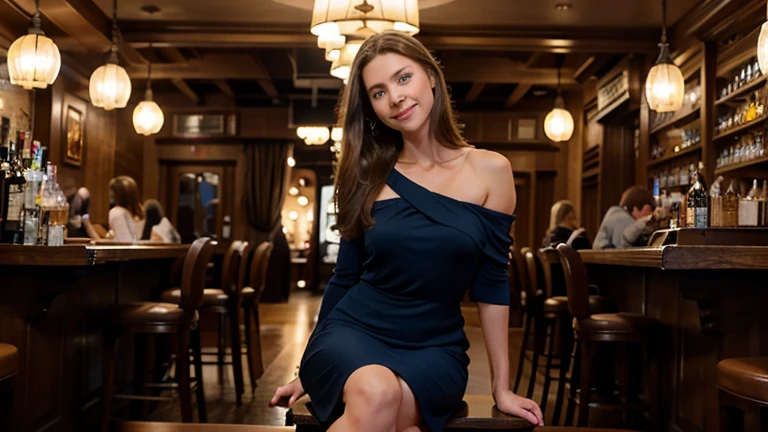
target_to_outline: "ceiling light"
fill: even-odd
[[[61,65],[61,59],[59,50],[55,43],[45,35],[41,28],[41,22],[39,6],[39,0],[35,0],[35,13],[32,20],[33,26],[28,29],[28,34],[21,37],[14,41],[9,48],[7,56],[7,63],[10,83],[28,90],[35,88],[44,89],[49,85],[53,84],[59,73]]]
[[[290,187],[288,191],[289,195],[294,196],[298,195],[299,191],[299,189],[295,187]]]
[[[356,35],[362,37],[392,29],[413,35],[419,32],[419,17],[418,0],[315,0],[311,25],[311,33],[318,36]]]
[[[768,73],[768,21],[762,25],[758,40],[757,52],[759,67],[761,71],[764,75]]]
[[[298,196],[297,201],[299,205],[303,207],[308,205],[309,203],[309,201],[307,197],[305,196]]]
[[[568,141],[572,136],[574,128],[574,123],[572,115],[565,109],[560,86],[560,69],[564,59],[562,54],[557,55],[558,69],[558,93],[555,102],[555,106],[553,110],[549,112],[545,118],[544,124],[544,128],[546,136],[553,141],[557,142]]]
[[[307,145],[321,145],[328,141],[330,137],[330,132],[328,127],[322,126],[302,126],[297,128],[297,134],[300,138],[304,140]]]
[[[572,8],[572,6],[571,4],[561,3],[559,4],[558,4],[554,7],[559,11],[566,11]]]
[[[101,107],[108,111],[117,108],[124,108],[127,104],[131,94],[131,81],[125,69],[119,65],[117,56],[118,48],[117,5],[117,0],[113,1],[112,46],[110,56],[106,64],[100,67],[94,71],[90,78],[89,87],[89,94],[93,105],[97,107]]]
[[[287,160],[287,165],[290,167],[294,167],[296,164],[296,162],[294,158],[292,157],[288,157]]]
[[[164,124],[164,116],[163,112],[156,102],[153,101],[153,94],[151,88],[151,62],[148,68],[148,74],[147,89],[145,93],[145,100],[139,103],[134,110],[133,115],[133,124],[137,133],[148,136],[159,132]]]
[[[288,213],[290,214],[288,215],[290,220],[295,221],[298,219],[298,214],[296,211],[292,211]]]
[[[341,48],[339,58],[332,63],[330,72],[332,76],[344,80],[345,84],[348,79],[352,64],[362,45],[363,41],[357,40],[355,41],[349,41]]]
[[[646,80],[646,87],[645,92],[649,108],[658,112],[670,112],[679,110],[682,107],[684,99],[684,79],[680,70],[671,60],[667,41],[666,30],[666,0],[662,0],[662,31],[661,42],[659,43],[660,53],[653,68],[650,70]]]

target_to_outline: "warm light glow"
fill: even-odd
[[[300,288],[305,288],[306,286],[306,281],[304,280],[298,280],[297,283],[297,287]]]
[[[328,141],[330,137],[330,132],[328,127],[322,126],[303,126],[297,128],[297,134],[300,138],[304,140],[307,145],[321,145]]]
[[[54,82],[60,72],[61,60],[59,49],[51,39],[42,34],[40,30],[33,27],[28,34],[15,40],[8,50],[7,61],[10,82],[27,90],[34,88],[43,89]],[[33,31],[40,31],[40,34],[30,33]]]
[[[164,115],[157,103],[152,100],[152,93],[150,89],[145,94],[145,100],[139,103],[133,111],[133,124],[137,133],[147,136],[154,134],[160,131],[164,123]]]
[[[392,29],[413,35],[419,32],[419,17],[418,0],[315,0],[311,25],[311,33],[318,36],[329,37],[343,35],[355,35],[359,37],[367,37],[373,34]]]
[[[685,85],[682,73],[678,67],[670,60],[668,44],[660,43],[661,51],[655,65],[650,71],[647,77],[645,90],[649,108],[658,112],[669,112],[678,110],[682,107],[685,97]]]
[[[289,195],[294,196],[298,195],[299,193],[299,189],[295,187],[290,187],[288,191]]]
[[[293,211],[289,212],[289,218],[290,220],[295,221],[298,219],[298,214],[296,211]]]
[[[762,25],[758,40],[757,53],[758,61],[760,69],[763,74],[768,74],[768,21]]]
[[[338,48],[326,48],[325,55],[325,60],[331,62],[335,61],[339,59],[341,50]]]
[[[565,109],[556,107],[551,111],[547,115],[544,122],[544,128],[546,136],[551,140],[556,142],[567,141],[571,138],[574,128],[574,123],[571,114]]]
[[[125,69],[115,63],[108,63],[95,70],[91,76],[89,86],[89,91],[92,104],[97,107],[101,107],[108,111],[117,108],[123,108],[126,106],[131,94],[131,81]]]
[[[332,76],[344,80],[346,85],[346,80],[348,79],[351,67],[355,57],[359,51],[363,41],[350,41],[341,48],[339,58],[332,63],[330,72]]]
[[[332,141],[336,142],[340,142],[342,140],[343,136],[343,128],[339,127],[333,127],[331,133],[331,137]]]
[[[287,160],[287,165],[290,167],[294,167],[296,164],[296,162],[294,158],[292,157],[288,157]]]
[[[346,42],[346,37],[341,35],[329,35],[327,36],[318,36],[318,48],[325,49],[334,49],[341,48]]]
[[[307,212],[306,219],[309,222],[313,222],[314,217],[312,209]]]
[[[305,196],[298,196],[297,201],[300,206],[307,206],[309,203],[309,201],[307,197]]]

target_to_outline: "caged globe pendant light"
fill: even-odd
[[[59,73],[61,65],[61,59],[59,49],[51,39],[45,36],[41,28],[41,22],[39,0],[35,0],[35,13],[32,20],[33,26],[29,28],[28,34],[17,39],[9,48],[7,58],[8,71],[11,84],[17,85],[27,90],[34,88],[44,89],[49,85],[53,84]]]
[[[117,5],[117,0],[113,1],[113,9],[112,44],[110,56],[106,64],[96,69],[90,77],[89,90],[91,101],[94,106],[103,108],[108,111],[117,108],[124,108],[127,104],[131,94],[131,81],[125,69],[119,65],[117,56],[118,46]]]
[[[148,67],[148,76],[147,89],[145,93],[145,100],[141,101],[135,108],[133,112],[133,123],[136,133],[148,136],[159,132],[164,123],[164,115],[157,103],[153,101],[153,94],[151,88],[151,62]]]
[[[649,72],[646,81],[646,98],[648,102],[649,108],[658,112],[669,112],[678,110],[682,107],[684,99],[684,79],[681,71],[671,60],[667,41],[666,28],[666,0],[662,0],[662,35],[660,45],[660,53],[654,66]]]
[[[558,92],[553,110],[549,112],[545,118],[544,125],[545,134],[551,140],[556,142],[567,141],[571,138],[574,128],[574,123],[572,115],[564,108],[564,101],[562,95],[560,84],[560,70],[562,65],[563,59],[562,55],[558,55]]]

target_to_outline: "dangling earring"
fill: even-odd
[[[378,122],[367,119],[371,133],[373,136],[377,136],[379,131],[378,132],[377,123]]]

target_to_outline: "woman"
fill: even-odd
[[[157,200],[150,199],[145,202],[143,206],[145,213],[145,223],[141,238],[141,240],[148,240],[153,242],[172,243],[181,243],[181,239],[179,234],[168,219],[164,215],[164,211],[161,205]]]
[[[536,403],[510,392],[507,334],[509,294],[507,273],[509,237],[516,201],[510,162],[498,153],[477,150],[464,142],[456,125],[442,71],[427,49],[414,38],[397,32],[384,32],[365,40],[353,63],[340,114],[343,125],[342,157],[336,177],[337,222],[342,238],[335,272],[326,289],[317,322],[302,359],[298,378],[276,390],[271,405],[286,396],[290,407],[307,389],[320,427],[331,431],[391,431],[442,430],[455,408],[461,403],[467,383],[469,358],[459,302],[468,288],[477,303],[491,366],[493,395],[499,410],[542,425],[542,414]]]
[[[109,212],[109,222],[111,238],[121,242],[131,242],[140,240],[145,226],[145,213],[140,201],[138,188],[135,182],[131,177],[125,176],[118,176],[110,181],[109,188],[109,198],[111,208]]]
[[[591,249],[592,245],[586,235],[584,228],[579,227],[574,206],[570,201],[564,200],[555,203],[551,208],[550,223],[547,233],[542,243],[543,247],[555,246],[561,243],[565,243],[577,250],[584,249]]]

